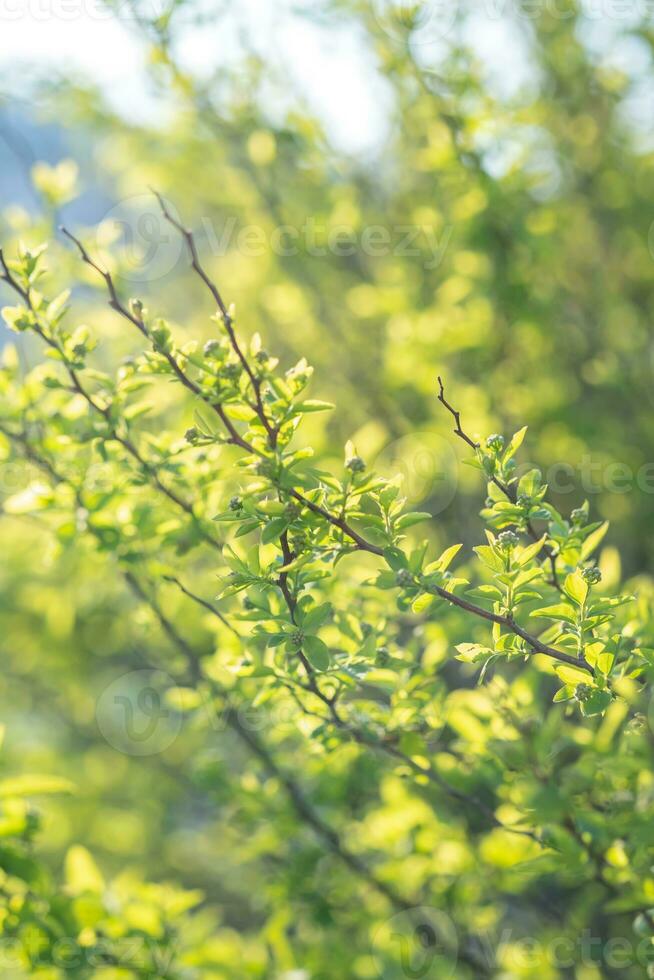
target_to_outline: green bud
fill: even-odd
[[[218,354],[222,347],[221,342],[215,339],[209,339],[204,346],[203,351],[204,355],[208,357],[212,357]]]
[[[585,582],[590,585],[600,584],[602,577],[600,570],[595,566],[588,566],[582,570],[582,576]]]
[[[510,552],[519,545],[520,541],[518,534],[514,531],[510,530],[505,530],[498,535],[497,542],[501,549],[506,552]]]
[[[200,438],[200,432],[196,427],[192,427],[187,430],[185,434],[185,438],[188,443],[192,445],[196,445]]]
[[[240,496],[235,495],[231,497],[228,507],[231,511],[238,512],[242,510],[243,506],[243,502]]]
[[[408,569],[400,569],[397,574],[396,579],[396,584],[402,588],[411,587],[414,583],[414,577]]]
[[[363,459],[357,455],[346,460],[345,465],[352,473],[356,473],[361,472],[365,470],[365,463]]]
[[[225,364],[221,372],[224,377],[233,381],[239,379],[241,372],[241,365],[235,361]]]
[[[593,690],[591,686],[585,683],[578,683],[575,689],[574,696],[577,701],[581,703],[585,703],[590,699]]]
[[[580,526],[584,524],[587,516],[584,508],[577,508],[572,511],[570,515],[571,523],[575,526]]]
[[[159,320],[150,330],[150,336],[155,350],[160,353],[169,353],[172,347],[170,330],[163,321]]]
[[[491,434],[486,441],[486,447],[496,454],[503,450],[505,443],[504,437],[500,434]]]

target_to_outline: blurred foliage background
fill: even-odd
[[[148,118],[131,118],[111,104],[110,93],[60,66],[57,73],[12,79],[14,101],[2,106],[3,172],[9,174],[0,217],[1,240],[37,243],[70,222],[129,294],[170,319],[184,336],[210,337],[209,307],[147,189],[155,186],[195,231],[203,259],[249,335],[259,330],[268,349],[290,366],[305,354],[316,369],[312,396],[334,401],[339,411],[310,421],[309,433],[323,463],[335,466],[349,437],[365,459],[384,471],[403,470],[411,504],[437,515],[428,532],[438,544],[478,540],[477,512],[484,495],[434,397],[440,373],[472,432],[509,432],[529,424],[529,464],[541,465],[553,488],[553,502],[566,511],[588,498],[595,516],[612,522],[601,560],[606,582],[638,578],[645,597],[654,549],[653,141],[651,104],[653,29],[650,10],[635,3],[625,16],[591,15],[582,3],[506,4],[497,15],[475,9],[346,0],[298,4],[295,46],[256,36],[256,14],[239,33],[236,13],[226,5],[180,1],[154,11],[147,2],[113,10],[147,53]],[[270,778],[228,735],[201,721],[185,725],[163,752],[143,759],[119,752],[103,738],[95,716],[99,697],[122,672],[167,662],[160,631],[99,556],[69,529],[55,536],[17,514],[3,519],[0,577],[1,694],[7,736],[3,758],[8,771],[46,771],[72,780],[78,792],[48,801],[40,847],[56,876],[70,844],[84,843],[111,875],[123,870],[201,890],[213,917],[208,939],[215,977],[257,976],[293,980],[378,976],[369,923],[388,916],[378,896],[360,895],[345,869],[319,845]],[[520,935],[549,939],[564,927],[537,907],[538,871],[525,869],[519,840],[476,839],[459,814],[437,821],[396,776],[352,748],[339,750],[327,771],[308,745],[282,729],[272,736],[344,836],[375,851],[387,879],[430,884],[459,922],[470,914],[479,933],[512,918]],[[133,351],[133,340],[108,308],[96,282],[60,236],[48,263],[61,286],[77,280],[76,304],[102,341],[98,362],[113,368]],[[571,881],[545,894],[571,929],[603,928],[595,913],[593,876],[572,860]],[[501,733],[491,716],[490,695],[476,692],[454,728],[478,761]],[[163,586],[164,605],[206,649],[229,649],[230,638],[194,615],[177,593]],[[514,958],[501,976],[612,976],[607,964],[559,970],[542,958],[518,967]],[[357,141],[348,104],[353,60],[374,110]],[[168,422],[180,436],[193,417],[181,418],[179,398],[160,389],[156,429]],[[645,855],[633,869],[615,852],[615,874],[639,883],[644,903],[653,897]],[[517,678],[509,696],[547,717],[550,705],[534,706],[532,689]],[[556,735],[572,755],[587,735],[571,722]],[[235,483],[224,470],[207,503],[225,504]],[[4,499],[21,491],[25,472],[5,466]],[[302,81],[289,67],[309,36],[307,78]],[[196,575],[210,598],[216,575],[207,556]],[[434,662],[445,657],[450,637],[433,625]],[[25,369],[39,358],[27,343],[17,352]],[[633,899],[615,929],[630,936]],[[479,762],[478,780],[491,779],[489,760]],[[337,93],[326,110],[319,96],[330,89]]]

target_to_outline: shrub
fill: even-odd
[[[237,331],[236,315],[202,265],[193,237],[161,204],[166,218],[184,239],[193,268],[215,307],[213,338],[201,348],[138,299],[124,301],[113,278],[69,231],[83,263],[104,282],[111,308],[139,337],[143,348],[110,374],[92,361],[96,338],[86,326],[71,325],[67,292],[49,298],[43,249],[20,248],[16,258],[1,258],[5,279],[18,301],[2,313],[12,330],[38,338],[51,366],[38,366],[24,379],[10,352],[2,373],[0,430],[14,451],[40,470],[41,479],[5,504],[7,512],[47,519],[63,544],[89,538],[151,614],[173,647],[163,662],[176,684],[167,696],[180,712],[221,721],[282,788],[296,816],[332,855],[395,915],[429,904],[448,909],[459,934],[459,969],[478,975],[511,968],[509,949],[482,956],[483,910],[495,901],[494,927],[511,915],[505,896],[518,889],[536,909],[540,882],[546,882],[603,939],[620,937],[627,916],[639,913],[636,930],[650,934],[644,909],[651,896],[651,778],[644,769],[651,750],[644,709],[653,664],[648,600],[606,588],[594,559],[608,526],[591,520],[587,502],[565,517],[550,502],[539,470],[516,476],[516,457],[527,430],[480,439],[467,431],[440,378],[435,393],[487,487],[482,516],[486,538],[462,564],[458,542],[433,556],[419,529],[432,515],[406,509],[399,478],[382,478],[348,442],[339,473],[320,466],[297,430],[308,418],[333,406],[305,396],[312,372],[305,359],[283,372],[258,335],[245,342]],[[369,789],[362,810],[368,833],[345,834],[329,824],[293,773],[293,751],[319,761],[321,791],[343,766],[353,780],[362,760],[384,779],[399,777],[403,788],[394,805],[401,810],[412,799],[420,814],[400,853],[379,846],[373,830],[384,808]],[[491,872],[489,882],[466,878],[471,866],[463,856],[457,884],[434,887],[427,852],[438,845],[436,827],[449,823]],[[214,622],[219,648],[208,650],[186,634],[187,610],[173,617],[159,595],[172,589]],[[268,712],[267,738],[246,717],[251,706]],[[186,397],[177,407],[154,384],[171,381]],[[291,712],[292,736],[275,729],[276,710]],[[392,964],[390,942],[383,940],[373,955]],[[563,917],[541,935],[576,928]],[[218,568],[221,591],[211,596],[210,575]],[[381,913],[376,909],[363,916],[370,931]],[[192,425],[179,419],[191,404]],[[467,893],[475,914],[466,918]]]

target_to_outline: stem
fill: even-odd
[[[592,668],[583,661],[578,660],[541,642],[521,627],[511,617],[501,617],[456,596],[439,587],[435,587],[441,597],[469,613],[502,625],[521,638],[536,651],[561,662],[580,665],[592,674]],[[353,543],[357,550],[380,556],[384,554],[383,549],[369,541],[355,530],[347,521],[305,497],[302,493],[293,488],[285,491],[295,500],[345,534]],[[107,284],[110,296],[110,305],[147,335],[147,331],[142,322],[129,313],[119,299],[110,274],[101,269],[90,257],[84,248],[70,232],[64,233],[76,244],[84,261],[101,274]],[[182,226],[172,218],[163,205],[164,216],[183,234],[193,257],[192,266],[210,290],[222,313],[227,312],[219,290],[209,278],[197,259],[197,251],[192,232]],[[239,434],[219,404],[209,403],[219,416],[226,428],[233,443],[249,453],[260,457],[265,456]],[[439,398],[455,418],[456,424],[455,432],[469,445],[477,450],[478,446],[463,430],[460,423],[460,413],[445,400],[443,382],[439,379],[441,390]],[[197,394],[201,393],[198,387],[186,374],[177,361],[174,354],[166,355],[176,375],[188,389]],[[271,433],[274,429],[267,417],[262,402],[256,408],[258,417],[268,433],[269,445],[273,445]],[[236,339],[229,333],[233,348],[244,358]],[[499,483],[500,488],[511,497],[512,490]]]

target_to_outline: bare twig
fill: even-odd
[[[216,285],[206,272],[200,261],[193,233],[171,215],[162,196],[156,190],[151,189],[159,204],[164,218],[183,236],[191,258],[191,266],[206,286],[218,307],[233,350],[241,364],[249,380],[255,395],[257,415],[264,426],[273,449],[276,443],[277,430],[270,422],[265,411],[261,395],[261,380],[256,376],[242,350],[235,332],[231,313],[225,303],[219,290]]]
[[[437,379],[439,387],[438,400],[450,413],[455,421],[454,433],[475,451],[480,448],[480,444],[476,442],[463,430],[460,420],[460,412],[456,410],[446,398],[442,379],[439,375]],[[550,546],[546,545],[544,549],[550,564],[551,574],[550,584],[561,592],[556,565],[556,555]],[[517,502],[517,493],[513,488],[493,475],[490,479],[513,505]],[[526,528],[530,536],[534,541],[539,540],[540,537],[527,517]]]
[[[241,635],[229,621],[212,603],[188,589],[177,577],[170,575],[164,575],[164,580],[175,584],[183,594],[217,618],[236,636],[241,640],[244,638]]]

